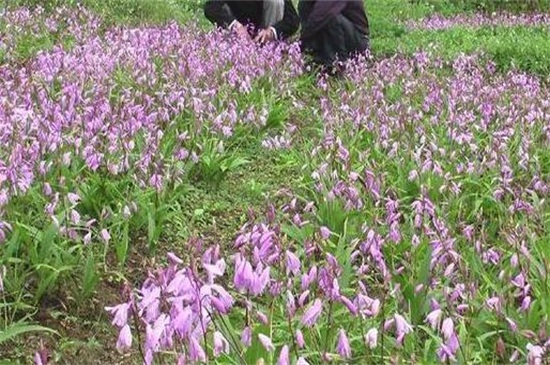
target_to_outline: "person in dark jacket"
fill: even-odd
[[[300,0],[298,8],[302,28],[300,37],[302,50],[311,57],[314,64],[330,70],[336,61],[344,61],[359,53],[365,52],[369,47],[369,25],[364,5],[363,0]]]
[[[217,26],[230,29],[234,31],[243,38],[247,38],[254,37],[255,40],[262,43],[273,40],[280,39],[285,39],[291,36],[297,32],[299,25],[299,18],[296,9],[290,0],[207,0],[204,7],[204,11],[206,18]],[[254,29],[250,32],[246,25],[251,25]]]

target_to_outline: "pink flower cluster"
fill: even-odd
[[[410,29],[442,30],[457,27],[462,27],[475,28],[491,26],[509,27],[522,26],[537,26],[546,27],[550,26],[550,14],[540,13],[529,13],[515,14],[503,12],[487,14],[483,13],[465,14],[458,14],[453,16],[447,17],[437,14],[432,15],[428,17],[417,20],[409,20],[404,24]]]
[[[504,74],[495,73],[494,65],[474,56],[462,56],[449,63],[420,52],[411,58],[396,57],[371,63],[349,63],[346,77],[358,87],[350,90],[321,78],[318,85],[323,95],[309,105],[324,117],[320,142],[311,144],[305,169],[311,176],[308,199],[290,197],[290,202],[279,210],[269,209],[263,222],[245,224],[232,249],[225,253],[234,280],[224,288],[235,300],[230,317],[243,327],[238,336],[247,347],[257,339],[267,351],[280,351],[284,360],[288,351],[296,361],[330,361],[334,356],[366,362],[382,339],[388,340],[388,354],[397,351],[425,331],[440,339],[432,356],[443,362],[461,361],[461,345],[474,351],[487,331],[494,330],[507,335],[507,342],[500,356],[515,362],[522,354],[516,349],[525,348],[524,357],[531,363],[539,363],[550,346],[550,340],[543,329],[535,333],[526,319],[540,299],[544,260],[539,251],[546,234],[537,227],[544,214],[549,182],[543,155],[550,142],[550,90],[535,77],[515,71]],[[274,337],[258,331],[266,327],[283,328],[287,336]],[[309,329],[319,326],[334,335],[322,339]],[[303,349],[313,349],[319,358],[307,353]],[[468,324],[468,331],[458,331]]]
[[[93,174],[104,174],[112,178],[125,176],[135,180],[139,187],[161,191],[169,184],[184,179],[182,166],[196,163],[200,158],[204,139],[228,139],[239,128],[253,130],[266,124],[266,106],[254,103],[248,96],[256,82],[261,79],[269,83],[276,81],[281,93],[288,93],[292,80],[301,73],[301,58],[297,45],[278,44],[257,49],[253,43],[238,43],[223,32],[206,33],[192,26],[183,28],[176,24],[147,28],[113,28],[100,35],[96,17],[86,18],[86,12],[63,9],[46,17],[40,10],[31,13],[27,8],[6,13],[7,27],[3,42],[7,44],[22,31],[35,32],[34,27],[47,27],[52,33],[59,29],[76,38],[76,44],[66,49],[57,45],[52,49],[40,52],[23,64],[8,57],[0,66],[0,170],[0,243],[10,231],[10,224],[2,219],[12,197],[23,196],[31,189],[38,186],[43,191],[45,215],[53,218],[61,209],[69,209],[71,218],[62,228],[72,240],[79,239],[81,231],[88,232],[92,222],[80,214],[77,201],[70,198],[70,194],[84,198],[77,188],[87,174],[73,173],[82,169]],[[242,96],[238,105],[231,96],[235,93]],[[126,202],[125,215],[133,213]],[[107,241],[109,232],[102,232],[101,237]]]
[[[16,52],[19,43],[27,38],[27,41],[31,40],[37,42],[41,39],[47,39],[54,43],[71,42],[74,46],[82,44],[89,38],[95,35],[101,25],[101,19],[85,8],[79,5],[75,8],[63,7],[59,7],[49,13],[39,6],[35,8],[31,9],[23,7],[5,10],[0,14],[2,18],[0,26],[0,56],[4,58],[9,62],[18,62]]]
[[[219,147],[238,130],[255,131],[267,124],[270,109],[254,93],[269,88],[268,96],[286,98],[292,108],[309,111],[312,119],[305,121],[316,137],[303,142],[304,190],[289,193],[288,203],[243,226],[231,248],[190,241],[186,256],[170,254],[166,267],[151,268],[146,281],[126,293],[123,303],[107,308],[119,333],[117,347],[122,351],[138,346],[147,364],[161,353],[172,352],[179,364],[229,356],[239,359],[258,346],[282,364],[339,360],[366,363],[412,348],[425,337],[436,339],[435,347],[406,356],[425,354],[443,362],[469,361],[460,357],[485,351],[488,331],[497,334],[504,345],[501,362],[523,358],[533,364],[541,363],[550,346],[542,318],[547,266],[544,254],[549,186],[550,90],[538,78],[519,72],[497,73],[493,64],[475,56],[461,56],[449,63],[426,53],[375,60],[362,58],[347,65],[343,81],[318,79],[316,97],[302,98],[292,92],[303,65],[297,44],[261,47],[236,42],[224,32],[206,33],[192,26],[183,28],[173,23],[162,27],[114,28],[99,34],[97,20],[89,22],[78,16],[32,14],[24,9],[6,13],[7,24],[0,38],[6,61],[0,67],[0,243],[8,238],[13,228],[8,218],[11,203],[32,191],[43,200],[44,218],[53,220],[67,237],[89,244],[93,232],[105,242],[113,239],[110,232],[79,210],[86,193],[78,188],[90,176],[113,179],[129,178],[140,188],[161,191],[185,178],[186,168],[199,161],[208,142]],[[14,55],[19,33],[76,34],[73,47],[56,46],[20,63]],[[501,16],[425,20],[410,26],[439,29],[456,24],[548,24],[548,15]],[[296,126],[289,126],[279,135],[263,139],[267,149],[290,149]],[[125,219],[137,211],[135,204],[123,201],[121,210]]]
[[[331,316],[335,319],[330,325],[338,327],[341,319],[351,315],[362,323],[367,323],[380,312],[380,300],[370,297],[364,281],[367,275],[355,274],[350,279],[355,289],[347,288],[348,295],[341,290],[339,282],[343,279],[344,269],[335,256],[323,250],[321,245],[312,241],[302,251],[282,233],[279,223],[266,221],[262,223],[251,222],[243,227],[231,251],[223,253],[219,246],[206,246],[200,241],[189,242],[193,254],[186,263],[172,253],[168,254],[168,266],[150,273],[148,278],[139,289],[131,293],[128,301],[106,309],[113,314],[113,325],[119,328],[118,349],[122,351],[130,348],[135,337],[140,333],[145,363],[151,364],[155,354],[161,351],[177,351],[179,363],[203,361],[230,353],[235,358],[243,357],[243,351],[257,343],[269,354],[277,350],[278,365],[290,364],[293,357],[298,363],[305,364],[316,359],[315,355],[307,355],[316,347],[311,329]],[[345,328],[339,328],[335,339],[317,350],[323,358],[338,356],[345,359],[352,359],[354,348]],[[396,314],[394,332],[400,342],[413,329],[403,316]],[[294,335],[282,342],[260,329],[283,325]],[[372,328],[363,332],[363,347],[373,350],[377,347],[378,329]],[[227,320],[239,328],[239,332],[231,332],[226,324]],[[136,332],[132,336],[131,317]],[[234,276],[228,281],[230,272]]]
[[[201,266],[196,268],[182,267],[183,261],[173,254],[169,254],[170,267],[157,273],[151,273],[149,278],[145,281],[135,297],[133,294],[128,302],[106,309],[114,315],[112,323],[121,330],[117,342],[117,349],[122,350],[130,348],[132,344],[132,336],[128,320],[133,316],[143,320],[138,324],[144,333],[144,361],[148,364],[152,363],[154,354],[162,350],[185,344],[186,352],[182,351],[181,360],[206,361],[205,343],[208,329],[212,327],[212,321],[219,315],[224,315],[230,312],[234,304],[234,299],[223,287],[215,282],[216,278],[224,276],[226,264],[220,256],[219,248],[204,251]],[[214,353],[216,357],[229,351],[229,342],[220,331],[215,331],[207,341],[214,343]]]

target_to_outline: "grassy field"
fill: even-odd
[[[17,0],[0,10],[0,214],[0,364],[28,364],[40,352],[57,364],[136,364],[153,355],[157,364],[206,360],[216,363],[284,363],[286,350],[291,363],[486,364],[545,362],[548,344],[548,253],[550,138],[550,70],[549,5],[547,1],[442,1],[367,0],[373,55],[349,65],[343,78],[327,80],[303,71],[301,57],[293,45],[259,49],[253,44],[238,44],[212,29],[202,16],[200,1],[168,0],[83,1],[80,6],[68,0],[40,2]]]

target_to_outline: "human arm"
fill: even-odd
[[[235,25],[237,21],[230,8],[226,0],[207,0],[204,6],[204,13],[206,18],[211,22],[219,26],[224,28],[228,28]]]
[[[303,22],[302,25],[301,38],[302,40],[311,38],[320,30],[329,23],[331,19],[343,11],[347,5],[347,1],[343,0],[319,0],[313,5],[309,11],[309,14],[300,14]],[[307,3],[307,0],[303,1]]]
[[[289,37],[296,33],[299,27],[300,21],[296,9],[293,4],[291,0],[285,0],[284,7],[284,12],[283,19],[275,24],[271,27],[275,34],[275,37],[279,39],[284,39]]]

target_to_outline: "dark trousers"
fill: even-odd
[[[368,36],[357,30],[352,22],[341,14],[336,16],[322,29],[311,39],[302,40],[302,50],[308,55],[312,57],[313,64],[331,69],[333,65],[336,61],[345,61],[357,54],[366,51],[369,47]]]

